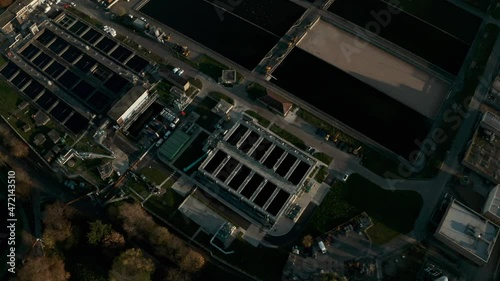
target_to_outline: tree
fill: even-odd
[[[308,235],[304,236],[304,237],[302,241],[302,245],[303,244],[305,248],[310,248],[313,244],[313,239],[311,235]]]
[[[168,230],[167,228],[160,226],[156,226],[151,232],[149,237],[149,241],[150,241],[156,246],[164,246],[168,245],[169,241],[170,240],[172,236]]]
[[[112,281],[123,281],[127,280],[140,281],[147,281],[151,280],[151,275],[154,270],[154,264],[152,260],[144,257],[143,252],[139,249],[133,249],[135,248],[127,250],[114,260],[112,268],[109,273],[110,279]]]
[[[110,256],[115,255],[118,250],[122,248],[125,244],[125,240],[122,234],[119,233],[115,231],[111,231],[108,235],[104,236],[103,240],[102,240],[104,248],[104,252]]]
[[[147,214],[145,210],[137,203],[127,203],[119,207],[119,216],[123,223],[123,227],[125,231],[130,237],[141,238],[145,238],[147,234],[151,232],[156,225],[151,216]]]
[[[165,281],[191,281],[191,276],[187,273],[179,269],[175,268],[172,268],[167,271]]]
[[[320,281],[348,281],[346,277],[341,276],[337,273],[336,272],[332,273],[325,273],[321,274]]]
[[[13,1],[14,0],[0,0],[0,8],[5,8],[11,5]]]
[[[11,153],[14,157],[19,158],[24,158],[28,156],[29,152],[29,147],[23,142],[16,138],[11,138],[9,142],[8,140],[8,145],[11,150]]]
[[[187,248],[184,248],[186,249],[180,252],[186,252],[183,254],[178,256],[179,261],[178,264],[181,269],[187,272],[196,272],[202,269],[205,264],[205,258],[199,253],[191,249]]]
[[[56,257],[37,257],[33,258],[28,258],[23,266],[22,266],[17,275],[19,281],[37,281],[41,280],[60,281],[65,281],[69,279],[71,273],[65,272],[64,264],[62,260]]]
[[[16,184],[16,187],[15,191],[18,198],[24,201],[28,201],[31,195],[31,193],[33,189],[33,185],[24,182],[20,182]]]
[[[0,167],[3,166],[5,166],[7,164],[8,156],[7,154],[1,151],[0,152]]]
[[[45,243],[47,245],[51,245],[51,240],[55,245],[55,242],[64,241],[72,235],[72,225],[69,219],[73,216],[75,212],[74,209],[58,201],[46,207],[43,222],[45,226],[45,230],[43,235],[46,240]]]
[[[87,233],[88,243],[92,245],[97,245],[102,241],[104,237],[112,233],[112,226],[108,224],[104,224],[99,220],[97,220],[88,224],[90,224],[90,231]]]
[[[16,178],[17,182],[16,187],[16,194],[20,199],[25,201],[29,199],[33,188],[33,184],[31,176],[25,171],[25,170],[21,169],[16,171]]]

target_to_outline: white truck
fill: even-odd
[[[323,242],[324,241],[320,241],[319,240],[318,245],[322,253],[325,254],[327,253],[327,250]]]

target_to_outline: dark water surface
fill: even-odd
[[[431,123],[429,119],[379,91],[337,68],[300,49],[295,48],[273,74],[278,79],[274,83],[314,106],[390,149],[398,154],[406,156],[416,147],[413,140],[425,138]]]

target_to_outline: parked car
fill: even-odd
[[[163,143],[164,139],[159,139],[156,144],[156,147],[158,147]]]
[[[342,179],[343,182],[346,182],[349,176],[348,174],[345,174]]]

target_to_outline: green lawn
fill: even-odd
[[[333,158],[325,153],[321,152],[317,152],[313,154],[313,158],[314,157],[322,162],[327,165],[328,165],[332,162]]]
[[[23,99],[21,97],[6,81],[0,79],[0,114],[6,117],[7,117],[13,112],[17,109],[17,105],[21,103]]]
[[[375,224],[368,232],[369,235],[373,235],[372,239],[378,243],[385,243],[401,233],[408,233],[413,229],[414,223],[419,213],[423,203],[422,198],[416,192],[410,191],[392,191],[383,189],[375,185],[357,174],[349,176],[348,182],[344,183],[337,181],[332,188],[314,214],[307,228],[307,232],[317,235],[324,233],[364,211],[372,218]]]
[[[231,69],[231,68],[218,61],[211,57],[205,54],[203,54],[196,58],[194,66],[203,73],[207,75],[217,82],[218,82],[222,75],[222,71]],[[238,72],[236,72],[236,80],[238,84],[244,77]]]
[[[270,127],[271,131],[280,137],[286,140],[297,147],[301,149],[306,149],[306,146],[303,140],[292,134],[280,127],[274,124]]]
[[[251,110],[246,110],[245,113],[254,118],[255,118],[260,125],[266,128],[269,127],[269,126],[271,122],[267,119],[263,117],[256,112]]]
[[[246,91],[249,97],[253,100],[255,100],[266,95],[267,95],[266,88],[259,84],[255,83],[252,83],[247,86]]]
[[[139,171],[139,173],[145,175],[152,184],[159,185],[171,174],[167,174],[160,170],[161,169],[145,167]]]
[[[4,66],[7,62],[7,61],[4,57],[0,55],[0,67]]]
[[[147,186],[142,182],[140,181],[136,181],[136,180],[131,178],[127,181],[126,185],[128,188],[133,190],[143,198],[146,198],[150,193]]]
[[[368,229],[366,230],[366,234],[369,236],[373,243],[380,245],[381,245],[388,242],[399,235],[401,233],[397,231],[376,220],[373,220],[374,225]]]
[[[199,79],[195,78],[190,78],[187,80],[191,83],[190,84],[201,90],[203,88],[203,84],[202,83]]]
[[[212,236],[200,232],[196,238],[197,241],[212,249],[214,254],[233,265],[253,275],[258,277],[262,280],[270,281],[281,280],[283,269],[288,257],[288,252],[281,249],[274,249],[263,247],[254,247],[245,241],[236,238],[226,250],[227,251],[234,251],[233,254],[226,255],[214,249],[209,243]]]
[[[218,101],[221,100],[223,100],[231,104],[232,105],[234,105],[234,99],[222,93],[218,92],[212,92],[208,94],[210,95],[209,96],[213,98]]]
[[[199,56],[196,61],[197,65],[197,67],[200,71],[209,76],[217,82],[222,75],[222,70],[230,69],[227,66],[210,57],[204,54]]]
[[[170,188],[167,188],[164,194],[159,196],[153,195],[144,203],[144,207],[154,212],[163,218],[167,220],[177,209],[180,205],[183,202],[184,198],[176,192]]]
[[[321,166],[319,170],[318,171],[315,176],[315,180],[319,183],[322,183],[324,181],[328,174],[328,168],[325,166]]]

